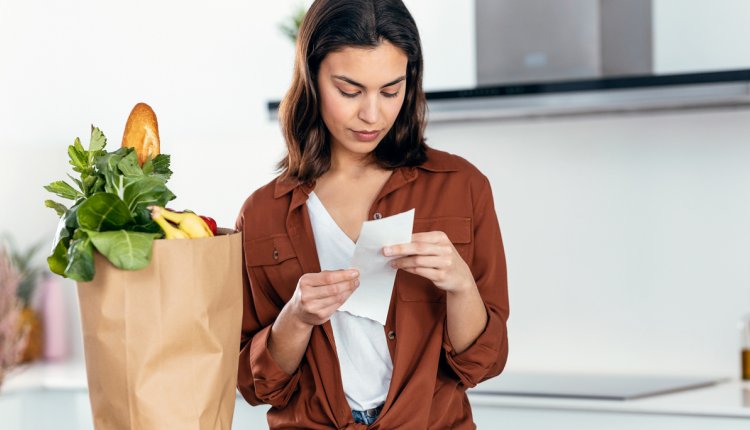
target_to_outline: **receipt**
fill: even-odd
[[[387,257],[382,254],[382,247],[411,242],[415,209],[377,220],[367,221],[363,223],[349,267],[356,268],[360,274],[360,286],[338,310],[347,311],[355,315],[366,317],[385,324],[397,270],[390,266],[390,261],[395,257]]]

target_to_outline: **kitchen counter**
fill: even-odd
[[[605,412],[619,412],[676,415],[719,417],[736,417],[750,420],[750,383],[730,380],[712,386],[630,400],[601,400],[556,398],[469,393],[472,405],[541,409],[570,410]]]
[[[728,380],[711,386],[629,400],[603,400],[502,395],[482,393],[482,384],[468,393],[478,429],[496,428],[502,423],[515,429],[536,428],[576,429],[627,428],[648,428],[674,426],[682,429],[750,429],[750,382]],[[19,369],[8,377],[0,393],[0,418],[4,423],[3,428],[9,430],[54,428],[61,429],[60,424],[71,425],[71,429],[91,428],[85,369],[82,362],[52,364],[38,364]],[[265,426],[265,407],[251,407],[239,396],[234,418],[236,428]],[[37,401],[48,403],[38,406],[25,403]],[[72,399],[66,408],[60,399]],[[39,417],[38,410],[43,407],[46,413]],[[51,425],[40,424],[39,419],[44,419]],[[75,414],[70,416],[54,416],[57,414]]]
[[[61,390],[65,391],[70,390],[87,390],[87,385],[85,363],[78,361],[72,362],[50,363],[39,363],[22,366],[14,370],[7,378],[0,390],[0,395],[10,394],[33,390]]]
[[[642,429],[667,428],[678,428],[682,430],[737,430],[750,428],[750,383],[737,380],[723,380],[708,386],[626,400],[609,400],[582,398],[504,395],[483,393],[484,389],[492,392],[493,380],[468,392],[478,429],[497,428],[499,423],[511,423],[514,429],[554,428],[558,430]],[[495,382],[494,387],[503,385]]]

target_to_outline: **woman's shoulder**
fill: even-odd
[[[288,199],[280,198],[278,192],[279,188],[277,185],[280,180],[280,175],[252,192],[244,201],[240,209],[236,225],[237,229],[253,227],[263,230],[273,229],[272,224],[279,224],[279,227],[283,227],[286,219],[285,215],[288,209],[289,205]]]
[[[446,173],[450,172],[466,178],[472,181],[484,181],[486,177],[475,165],[466,159],[458,155],[449,152],[428,147],[426,152],[427,160],[421,165],[416,167],[434,173]]]

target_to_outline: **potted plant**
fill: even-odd
[[[34,259],[41,248],[43,242],[39,242],[24,250],[20,249],[10,237],[6,236],[4,241],[8,256],[19,277],[19,281],[16,295],[21,307],[19,315],[19,330],[28,332],[28,339],[20,360],[21,364],[35,361],[41,357],[43,352],[43,331],[38,309],[36,308],[34,299],[40,276],[42,272],[42,266],[35,264]]]
[[[4,248],[0,247],[0,387],[5,376],[17,365],[26,343],[26,332],[18,330],[18,319],[20,311],[20,305],[16,295],[20,280],[20,275],[13,265]]]
[[[285,22],[280,23],[279,26],[280,31],[292,41],[292,43],[296,43],[297,38],[300,26],[307,11],[307,7],[301,3],[296,6],[296,7],[291,15],[287,18]]]

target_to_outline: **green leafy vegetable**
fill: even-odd
[[[84,230],[79,229],[76,232],[68,250],[68,263],[63,275],[77,281],[88,281],[93,279],[94,273],[93,247],[90,239]]]
[[[168,201],[172,200],[174,196],[166,186],[162,179],[155,177],[143,177],[132,181],[123,189],[123,201],[127,204],[127,208],[132,212],[139,208],[145,208],[152,205],[161,206],[165,206]]]
[[[133,218],[125,203],[116,195],[105,193],[98,193],[88,199],[80,205],[77,216],[78,224],[81,228],[97,231],[106,231],[120,229],[133,222]]]
[[[161,178],[166,182],[171,178],[172,172],[169,167],[171,158],[170,155],[164,154],[159,154],[152,160],[153,168],[153,176]],[[145,163],[144,166],[145,169]]]
[[[152,253],[152,243],[154,239],[159,237],[159,234],[145,233],[139,233],[122,230],[117,231],[103,232],[86,231],[97,250],[109,260],[112,264],[121,269],[128,270],[138,270],[147,267],[150,262]]]
[[[67,210],[66,206],[60,203],[50,200],[45,200],[45,206],[54,209],[59,217],[61,217],[65,214]]]
[[[83,196],[83,194],[75,189],[65,181],[55,181],[44,187],[46,190],[51,192],[63,198],[73,200]]]
[[[65,270],[68,264],[67,248],[63,241],[59,241],[54,248],[53,253],[47,259],[48,265],[51,271],[56,274],[63,276],[65,276]]]
[[[52,200],[45,200],[45,206],[53,209],[60,218],[53,245],[53,252],[47,259],[50,271],[78,281],[91,281],[94,276],[93,251],[98,251],[117,267],[128,270],[137,270],[146,267],[150,261],[153,240],[164,237],[162,231],[153,221],[147,208],[152,205],[164,206],[176,197],[165,184],[172,175],[169,155],[161,154],[149,160],[141,167],[138,162],[137,154],[133,148],[119,148],[111,153],[105,150],[107,139],[100,129],[92,126],[88,149],[84,148],[78,137],[67,149],[70,164],[79,177],[68,175],[75,187],[66,181],[54,181],[44,188],[60,197],[74,201],[70,207]]]

